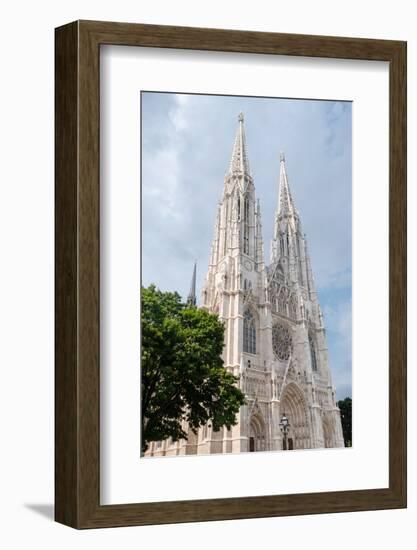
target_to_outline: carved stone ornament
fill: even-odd
[[[275,324],[272,329],[272,345],[274,353],[279,360],[288,360],[292,352],[292,338],[289,329],[284,326],[280,324]]]

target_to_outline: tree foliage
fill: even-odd
[[[236,384],[237,379],[224,368],[221,356],[224,343],[224,327],[217,316],[205,310],[184,305],[177,293],[163,292],[152,285],[147,288],[142,288],[141,309],[142,329],[141,368],[142,440],[141,446],[144,453],[148,447],[149,442],[162,440],[170,437],[175,441],[182,438],[187,439],[187,434],[183,428],[184,420],[196,434],[198,428],[210,421],[215,431],[224,426],[229,428],[236,423],[236,415],[244,401],[244,396]]]
[[[349,396],[343,400],[338,401],[338,406],[340,410],[343,434],[345,445],[347,447],[352,447],[352,400]]]

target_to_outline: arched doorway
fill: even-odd
[[[249,438],[249,452],[266,451],[266,429],[264,420],[260,414],[256,414],[251,417],[250,421]]]
[[[285,387],[283,392],[280,404],[280,412],[281,416],[285,413],[288,419],[290,426],[287,439],[288,443],[288,449],[304,449],[311,448],[311,431],[308,410],[305,398],[303,392],[296,383],[292,382]]]

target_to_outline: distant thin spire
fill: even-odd
[[[285,216],[297,214],[297,211],[294,204],[291,193],[288,181],[285,164],[285,156],[283,152],[280,152],[280,167],[279,190],[279,195],[278,210],[277,212],[278,216]]]
[[[244,116],[242,112],[240,112],[238,118],[238,128],[236,134],[231,160],[229,168],[229,173],[243,172],[249,174],[250,170],[248,158],[246,148],[246,141],[244,127]]]
[[[187,304],[190,305],[195,306],[196,304],[196,269],[197,263],[195,260],[194,265],[193,272],[191,282],[190,289],[187,300]]]

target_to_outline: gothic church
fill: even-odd
[[[302,230],[301,220],[292,197],[287,175],[284,154],[280,156],[279,188],[269,265],[265,264],[260,203],[256,198],[254,181],[250,170],[245,141],[244,118],[241,112],[229,168],[225,176],[223,192],[218,208],[208,270],[202,291],[201,306],[218,314],[225,325],[225,345],[223,355],[225,368],[239,378],[239,384],[246,397],[246,403],[239,412],[237,424],[229,430],[224,428],[216,432],[207,424],[196,434],[189,430],[188,441],[173,441],[152,442],[146,456],[249,452],[334,447],[344,447],[341,421],[331,377],[324,324],[313,277],[306,237]],[[195,303],[195,267],[189,299]]]

